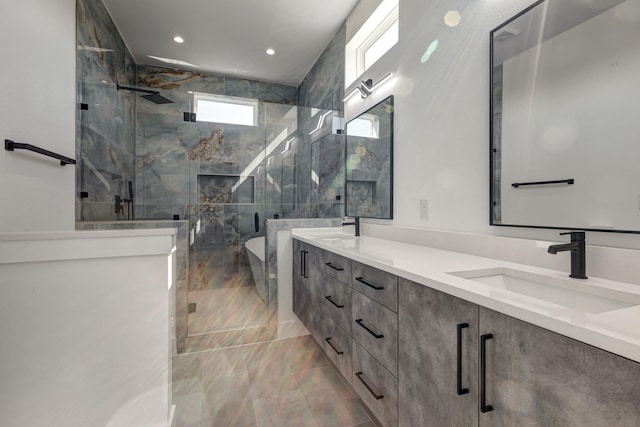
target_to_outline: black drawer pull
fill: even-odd
[[[491,412],[494,408],[490,405],[486,405],[486,341],[493,338],[493,334],[485,334],[480,337],[481,344],[480,347],[480,363],[481,367],[480,378],[481,387],[480,391],[481,407],[480,409],[482,413]]]
[[[334,266],[331,262],[328,262],[324,264],[331,268],[337,271],[344,271],[344,268],[340,267],[338,267]]]
[[[357,377],[367,389],[374,397],[377,400],[383,399],[383,395],[378,393],[372,389],[366,381],[362,378],[363,374],[363,372],[358,372],[355,374]]]
[[[462,323],[457,325],[457,387],[457,395],[463,395],[469,393],[469,388],[462,388],[462,330],[469,327],[469,323]]]
[[[354,321],[358,324],[373,336],[377,339],[383,338],[385,336],[382,334],[378,334],[374,331],[368,327],[364,324],[363,319],[357,319]]]
[[[339,355],[341,355],[345,353],[342,351],[340,351],[332,344],[331,339],[333,338],[329,337],[327,338],[325,338],[325,340],[334,351]]]
[[[330,302],[335,306],[338,308],[344,308],[344,305],[341,305],[335,302],[332,298],[332,296],[325,296],[325,300],[326,299]]]
[[[303,278],[309,278],[308,271],[307,258],[307,254],[308,256],[309,252],[305,250],[303,250]]]
[[[367,286],[376,290],[383,290],[384,288],[385,287],[379,286],[377,286],[366,281],[361,277],[356,277],[355,280]]]

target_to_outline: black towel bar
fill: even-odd
[[[30,144],[20,143],[5,139],[5,150],[9,151],[13,151],[16,149],[22,149],[30,151],[50,157],[60,160],[60,164],[64,166],[68,164],[76,164],[76,160],[35,146]]]
[[[569,185],[570,185],[574,184],[575,180],[572,178],[569,179],[561,180],[542,181],[534,182],[512,183],[512,187],[517,188],[523,186],[543,185],[554,184],[561,184],[565,183]]]

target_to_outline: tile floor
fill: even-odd
[[[289,339],[180,355],[173,357],[173,400],[177,407],[177,427],[184,427],[317,427],[324,426],[347,427],[376,427],[361,402],[346,384],[311,336],[304,336]]]
[[[265,326],[267,319],[267,311],[265,302],[260,298],[254,286],[244,287],[225,288],[202,291],[189,291],[188,297],[189,301],[197,304],[196,312],[188,314],[188,333],[189,337],[214,333],[248,329]]]

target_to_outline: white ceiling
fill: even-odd
[[[185,61],[198,66],[198,70],[297,86],[304,78],[324,49],[346,19],[358,0],[103,0],[106,6],[138,64],[169,66],[146,56],[150,55]],[[181,35],[186,41],[180,45],[172,40],[175,35]],[[269,56],[264,52],[270,47],[276,50],[276,55]]]

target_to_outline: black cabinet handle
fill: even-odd
[[[492,334],[485,334],[480,337],[480,366],[481,364],[480,381],[481,385],[480,392],[481,405],[480,409],[482,413],[491,412],[494,408],[490,405],[486,405],[486,342],[494,337]]]
[[[305,273],[304,272],[305,268],[304,255],[305,251],[301,249],[300,254],[300,275],[301,277],[305,277]]]
[[[326,299],[330,302],[335,306],[338,308],[344,308],[344,305],[341,305],[335,302],[332,298],[332,296],[325,296],[325,300]]]
[[[331,268],[337,271],[344,271],[344,268],[340,267],[338,267],[334,266],[331,262],[328,262],[324,264]]]
[[[374,397],[376,400],[380,400],[384,397],[383,395],[378,393],[372,389],[366,381],[362,378],[363,376],[363,372],[358,372],[355,374],[357,377],[367,389]]]
[[[385,336],[382,334],[378,334],[374,331],[368,327],[364,324],[363,319],[357,319],[354,321],[358,324],[373,336],[377,339],[383,338]]]
[[[256,233],[259,232],[260,228],[260,224],[259,213],[257,212],[255,212],[254,217],[254,229]]]
[[[379,286],[377,286],[366,281],[361,277],[356,277],[355,280],[367,286],[376,290],[383,290],[384,288],[385,287]]]
[[[307,263],[307,256],[309,252],[305,250],[301,252],[303,252],[303,278],[309,278],[308,274]]]
[[[457,395],[463,395],[469,393],[469,388],[462,388],[462,330],[469,327],[469,323],[462,323],[457,325],[457,387]]]
[[[327,338],[325,338],[325,340],[334,351],[339,355],[341,355],[345,353],[342,351],[340,351],[332,344],[331,339],[333,338],[329,337]]]

